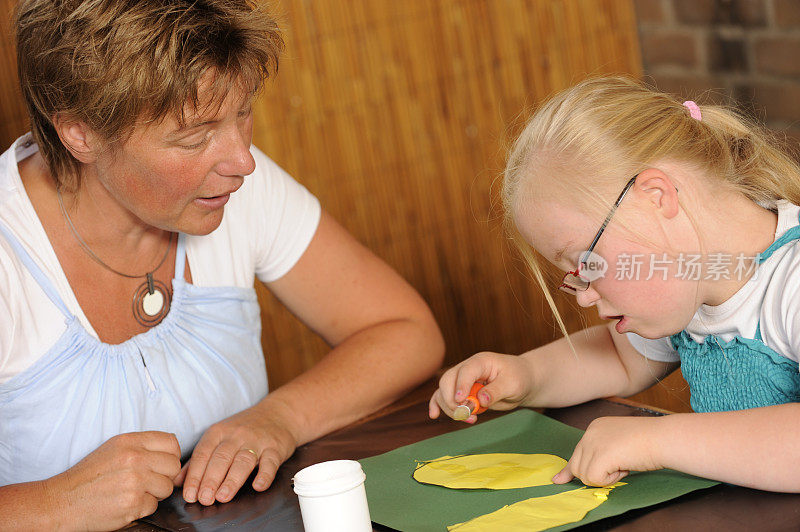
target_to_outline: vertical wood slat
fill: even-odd
[[[0,0],[0,152],[4,151],[7,146],[19,136],[28,130],[28,121],[19,86],[11,21],[11,16],[16,0]]]

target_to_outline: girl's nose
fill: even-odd
[[[576,297],[577,303],[582,307],[589,307],[595,305],[600,298],[599,294],[590,284],[588,288],[584,291],[577,292]]]

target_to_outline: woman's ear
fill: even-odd
[[[670,219],[674,217],[678,214],[680,207],[678,199],[678,189],[668,175],[662,171],[656,168],[648,168],[638,174],[634,187],[634,192],[662,213],[662,215]]]
[[[94,162],[97,157],[97,152],[100,147],[97,136],[91,128],[84,122],[75,119],[66,115],[56,114],[53,120],[54,127],[62,143],[71,154],[80,162],[85,164]]]

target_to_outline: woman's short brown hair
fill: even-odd
[[[270,74],[276,71],[283,43],[276,22],[253,0],[22,0],[16,8],[14,20],[20,83],[30,116],[32,133],[58,186],[75,190],[79,182],[80,164],[62,144],[53,123],[56,116],[62,114],[83,122],[112,144],[125,140],[139,120],[161,120],[171,113],[181,120],[186,103],[198,106],[198,83],[205,72],[213,72],[212,95],[223,97],[232,83],[241,83],[254,92]]]

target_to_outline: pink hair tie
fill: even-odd
[[[691,117],[699,121],[703,120],[702,119],[702,115],[700,110],[697,104],[693,101],[686,101],[682,103],[689,111]]]

